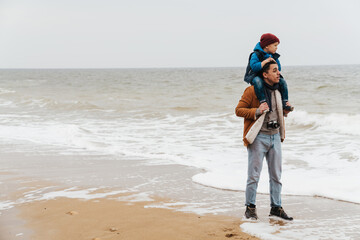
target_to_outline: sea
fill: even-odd
[[[0,69],[0,139],[1,151],[6,152],[47,154],[54,153],[61,155],[109,155],[121,161],[125,159],[140,159],[151,165],[182,165],[201,170],[190,177],[192,182],[223,191],[232,191],[242,195],[246,187],[247,151],[242,142],[243,119],[235,116],[235,108],[248,85],[243,80],[245,67],[228,68],[109,69]],[[328,66],[284,66],[282,73],[288,84],[290,102],[295,108],[285,120],[286,128],[286,140],[282,143],[283,159],[283,195],[323,198],[359,206],[360,198],[360,65]],[[268,194],[268,174],[264,166],[258,190],[259,194]],[[272,235],[260,235],[265,239],[278,239]],[[255,227],[249,225],[245,230],[251,234]],[[318,239],[332,239],[323,234]],[[345,234],[343,239],[353,239]]]

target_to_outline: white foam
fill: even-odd
[[[241,223],[240,227],[243,231],[264,240],[285,240],[289,239],[294,240],[300,240],[305,239],[314,240],[319,239],[319,234],[314,234],[314,232],[310,229],[303,228],[300,230],[292,229],[292,224],[283,226],[277,224],[273,224],[262,222],[246,222],[242,224]],[[320,234],[321,236],[326,238],[329,237],[327,234]]]
[[[0,210],[5,210],[9,209],[13,207],[15,203],[11,201],[4,201],[0,202]]]
[[[126,196],[122,196],[117,198],[117,200],[123,201],[136,202],[149,202],[154,201],[154,199],[150,197],[150,194],[145,192],[140,192],[142,193],[137,193]]]
[[[5,107],[14,107],[13,104],[15,104],[11,101],[1,101],[0,104],[0,106]]]
[[[16,202],[16,204],[19,204],[27,202],[43,200],[49,200],[61,197],[68,198],[72,198],[88,200],[100,198],[104,198],[106,197],[129,192],[128,190],[106,191],[106,188],[98,188],[80,189],[80,190],[76,187],[60,190],[54,190],[56,187],[51,186],[42,188],[25,192],[23,198],[19,198]]]
[[[334,219],[327,219],[325,218],[323,223],[309,219],[305,220],[296,220],[289,222],[279,221],[275,220],[273,221],[269,220],[268,222],[262,221],[246,221],[239,226],[244,232],[265,240],[280,240],[284,239],[298,240],[307,239],[311,240],[324,239],[342,239],[346,240],[355,239],[344,231],[332,229],[329,225],[333,224]]]
[[[291,126],[306,126],[316,128],[318,128],[317,131],[327,132],[331,132],[351,135],[360,136],[360,132],[359,123],[360,114],[348,114],[340,113],[318,114],[312,113],[310,114],[302,110],[298,110],[300,111],[295,111],[290,114],[286,120],[286,123]]]
[[[124,190],[107,192],[101,193],[96,193],[94,192],[100,190],[97,188],[93,188],[81,190],[76,190],[76,188],[70,188],[63,190],[50,192],[43,194],[43,196],[39,198],[36,199],[39,200],[48,200],[57,198],[61,197],[70,198],[81,199],[88,200],[102,198],[127,192],[127,191]]]
[[[283,194],[296,195],[319,196],[329,197],[330,198],[360,203],[360,193],[358,184],[360,180],[357,174],[357,168],[347,168],[340,172],[339,170],[336,178],[330,173],[323,172],[316,169],[287,169],[287,166],[283,172],[282,180],[283,184]],[[241,170],[221,169],[215,170],[214,168],[212,171],[198,174],[192,177],[193,181],[201,184],[221,189],[234,190],[240,190],[245,191],[246,187],[246,177],[247,172],[245,166]],[[258,193],[269,193],[268,175],[266,162],[264,163],[258,188]],[[348,178],[352,175],[351,179]]]
[[[274,234],[277,233],[279,231],[279,227],[277,226],[274,227],[264,223],[258,223],[246,222],[240,225],[241,229],[245,232],[253,235],[261,239],[278,240],[285,239],[287,238],[282,238]]]
[[[247,166],[247,152],[242,142],[242,120],[229,113],[204,113],[194,116],[188,115],[144,116],[140,111],[131,116],[127,116],[121,119],[108,119],[104,122],[100,119],[82,119],[69,123],[49,120],[42,124],[38,122],[31,122],[31,117],[16,117],[9,115],[1,116],[6,124],[0,125],[0,140],[8,142],[26,141],[41,146],[53,146],[62,149],[62,153],[68,154],[74,151],[86,154],[96,153],[129,156],[147,160],[147,164],[180,164],[203,169],[203,173],[194,176],[193,181],[205,185],[222,189],[239,190],[245,190]],[[285,141],[282,145],[283,149],[283,194],[315,195],[360,203],[359,175],[357,173],[360,169],[360,151],[359,147],[360,124],[357,120],[360,116],[356,114],[311,114],[305,111],[299,110],[290,114],[286,121],[287,129]],[[268,179],[265,162],[258,190],[263,193],[268,193]]]
[[[194,176],[192,178],[193,181],[200,184],[217,188],[221,189],[232,190],[243,190],[245,189],[246,177],[246,172],[242,172],[238,170],[236,173],[231,171],[222,171],[201,173]]]
[[[311,119],[309,114],[304,111],[300,111],[299,114],[289,121],[287,134],[287,138],[282,145],[283,149],[283,193],[286,194],[320,196],[360,203],[360,188],[358,184],[360,178],[357,173],[360,168],[360,153],[357,140],[350,135],[357,135],[360,128],[359,121],[356,121],[359,115],[333,114],[326,116],[317,116]],[[233,155],[232,157],[225,154],[223,158],[217,158],[224,165],[208,164],[207,172],[193,176],[193,181],[202,184],[222,189],[239,190],[245,190],[247,162],[247,153],[241,150],[239,145],[239,150],[231,149]],[[268,193],[268,179],[267,166],[264,159],[263,169],[258,189],[258,192],[264,193]],[[337,127],[335,123],[340,123],[342,119],[346,119],[351,123],[347,126]],[[238,157],[237,162],[234,156]],[[214,159],[212,155],[209,159]]]
[[[211,213],[216,215],[216,214],[225,212],[224,211],[224,209],[215,206],[211,206],[211,205],[207,203],[187,202],[173,202],[167,203],[162,202],[164,203],[150,204],[149,204],[143,207],[148,208],[155,208],[170,209],[176,211],[184,212],[193,213],[200,215],[203,215]]]
[[[2,88],[0,88],[0,95],[10,93],[14,93],[17,91]]]

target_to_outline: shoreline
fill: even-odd
[[[29,240],[29,230],[21,230],[24,220],[18,217],[19,211],[16,206],[37,200],[52,201],[53,199],[67,197],[71,200],[77,199],[92,201],[96,199],[118,201],[129,204],[146,204],[146,210],[163,209],[170,213],[180,212],[197,216],[210,215],[225,219],[231,218],[241,222],[245,211],[244,202],[244,193],[239,191],[226,191],[204,186],[192,181],[192,177],[203,170],[180,165],[155,164],[139,159],[116,159],[102,155],[54,155],[24,154],[4,154],[0,159],[1,171],[6,173],[0,174],[0,234],[11,233],[12,238],[0,236],[0,240]],[[257,206],[259,221],[255,222],[245,222],[237,225],[239,230],[262,239],[306,239],[310,237],[324,238],[331,236],[341,239],[355,239],[359,237],[360,205],[328,199],[308,196],[293,196],[283,195],[283,206],[287,213],[296,219],[292,222],[276,221],[269,219],[269,194],[257,194]],[[59,209],[60,217],[67,212],[77,210]],[[19,220],[14,224],[10,224],[9,219]],[[13,232],[8,231],[13,225],[17,227]],[[7,211],[6,206],[15,206]],[[117,205],[112,205],[114,210]]]
[[[16,202],[11,208],[0,210],[1,228],[0,226],[0,239],[8,240],[29,239],[44,240],[50,239],[54,240],[83,239],[99,240],[110,239],[155,239],[172,239],[176,240],[185,239],[212,239],[216,240],[229,239],[247,239],[251,240],[260,239],[241,231],[240,226],[242,222],[239,218],[221,215],[207,214],[202,215],[180,211],[176,207],[169,209],[159,206],[165,203],[176,205],[177,201],[173,199],[165,199],[152,196],[148,197],[132,198],[135,194],[141,196],[141,192],[118,193],[123,191],[112,189],[93,189],[87,193],[87,189],[78,188],[70,190],[59,184],[46,182],[39,179],[19,177],[14,173],[7,173],[1,172],[0,175],[14,176],[6,181],[2,180],[1,185],[15,185],[17,191],[11,191],[8,200]],[[66,197],[58,195],[65,192],[70,195]],[[82,198],[80,193],[85,193],[88,199]],[[21,181],[15,183],[11,180]]]

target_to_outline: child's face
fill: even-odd
[[[271,44],[267,46],[266,46],[264,50],[269,53],[274,54],[276,53],[277,49],[277,48],[279,44],[280,43],[276,42]]]

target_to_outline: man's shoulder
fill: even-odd
[[[257,95],[256,97],[254,86],[250,86],[246,88],[243,93],[242,98],[243,99],[248,99],[249,102],[249,100],[253,101],[250,99],[257,99]]]
[[[255,92],[254,86],[248,86],[244,91],[243,96],[242,94],[242,99],[250,104],[250,102],[252,106],[257,107],[259,104],[259,102]]]
[[[254,94],[255,96],[255,90],[253,85],[250,86],[249,86],[244,90],[244,94],[250,94],[248,95]]]

